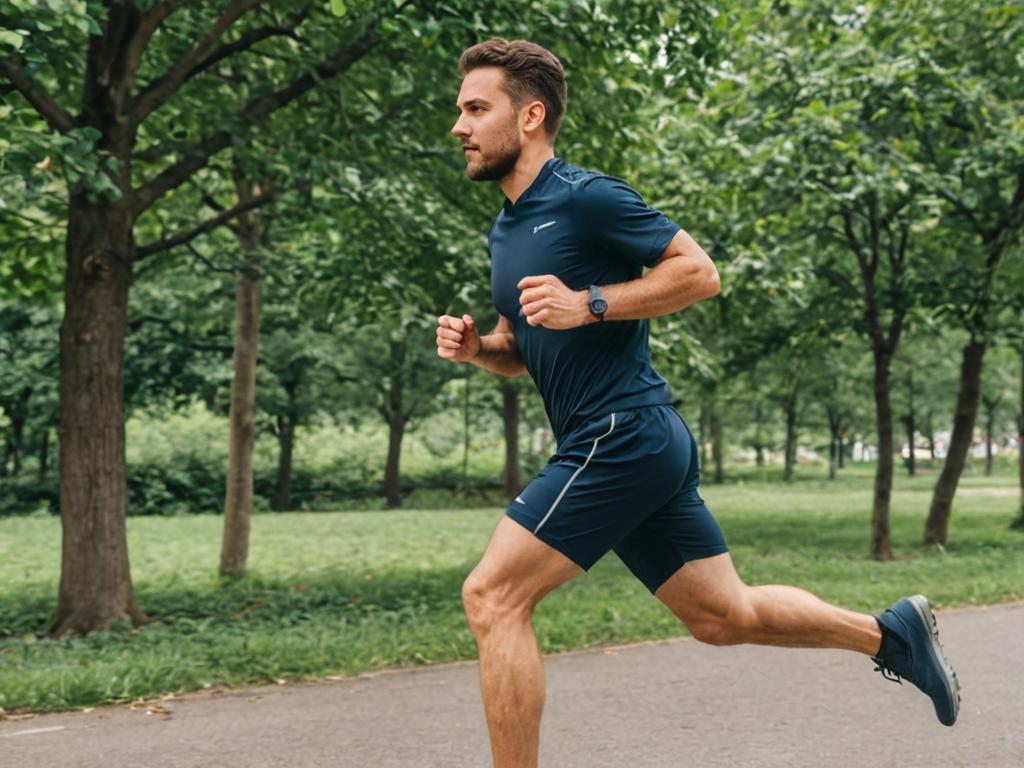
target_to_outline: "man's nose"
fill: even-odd
[[[470,133],[463,123],[463,117],[461,114],[451,129],[452,134],[457,137],[468,137]]]

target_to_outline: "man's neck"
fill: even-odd
[[[498,182],[504,194],[513,205],[533,182],[543,167],[554,155],[553,147],[545,143],[535,147],[524,147],[516,166],[509,174]]]

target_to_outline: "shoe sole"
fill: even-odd
[[[937,621],[924,595],[915,595],[908,598],[928,631],[933,655],[945,673],[947,689],[951,696],[953,703],[953,722],[949,723],[950,727],[957,720],[960,702],[960,686],[956,673],[945,656],[938,634]]]

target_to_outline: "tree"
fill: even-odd
[[[983,360],[998,328],[997,318],[1014,291],[1003,290],[1008,283],[1020,290],[1021,280],[997,281],[1024,230],[1024,145],[1018,123],[1024,96],[1016,53],[1024,42],[1024,9],[1013,3],[972,3],[952,8],[931,7],[914,22],[932,40],[928,87],[919,91],[918,100],[943,118],[914,126],[916,137],[932,165],[930,184],[934,194],[945,202],[944,225],[959,238],[957,255],[943,275],[949,308],[968,337],[961,353],[960,378],[950,448],[934,491],[922,538],[926,545],[946,544],[954,494],[970,448],[980,400]]]
[[[190,230],[137,247],[135,225],[152,207],[187,182],[236,137],[328,79],[347,70],[379,42],[381,18],[401,8],[370,12],[351,22],[341,44],[326,48],[326,56],[309,45],[285,46],[287,58],[273,60],[274,76],[262,78],[251,93],[216,84],[216,63],[256,47],[287,41],[312,10],[308,7],[289,17],[267,10],[257,15],[255,0],[235,0],[214,15],[209,7],[162,0],[143,9],[130,2],[100,5],[57,1],[40,8],[25,0],[12,0],[4,24],[22,32],[6,36],[0,74],[39,112],[55,135],[50,138],[54,150],[61,147],[69,188],[64,317],[61,329],[61,499],[63,534],[62,575],[53,634],[92,631],[129,616],[135,623],[146,620],[132,589],[125,536],[124,403],[121,395],[128,290],[136,264],[265,202],[259,198],[213,217]],[[195,131],[183,141],[174,133],[177,120]],[[166,162],[156,174],[141,173],[146,161]],[[78,114],[67,111],[77,89],[81,94]],[[225,34],[244,26],[235,41],[222,43]],[[246,15],[263,17],[251,24],[239,24]],[[190,41],[182,52],[175,39]],[[300,58],[299,67],[282,63]]]

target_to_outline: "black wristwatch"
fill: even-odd
[[[588,286],[589,298],[588,304],[589,311],[601,321],[604,321],[604,315],[608,307],[608,303],[601,291],[600,287],[593,285]]]

